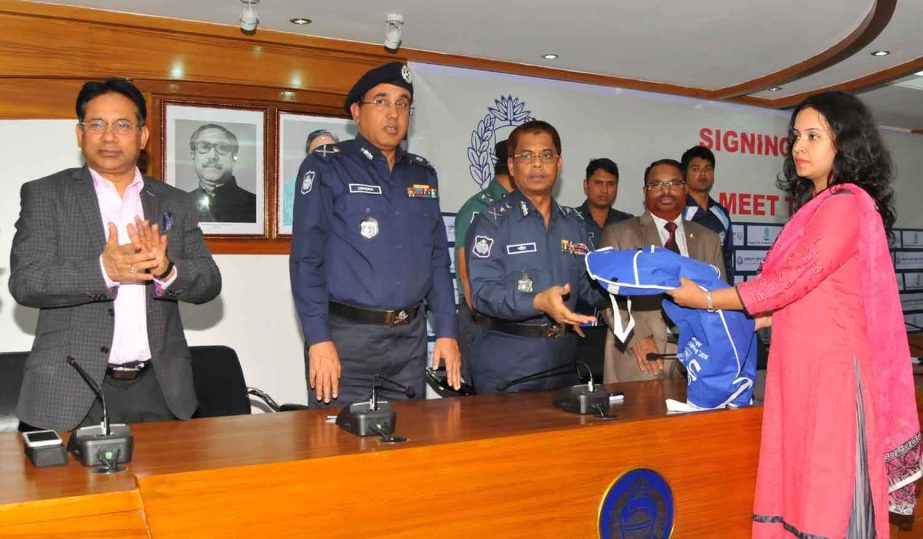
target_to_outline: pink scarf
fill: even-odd
[[[864,304],[874,385],[871,389],[875,394],[875,420],[882,437],[882,444],[889,482],[889,511],[906,515],[912,514],[914,503],[914,482],[921,477],[920,430],[909,350],[900,300],[885,233],[875,202],[863,189],[853,184],[839,184],[826,190],[802,207],[784,228],[765,260],[762,271],[770,273],[782,266],[805,232],[809,222],[823,201],[837,192],[845,190],[855,194],[860,210],[855,217],[861,223],[858,246],[861,269],[862,296],[869,299]]]

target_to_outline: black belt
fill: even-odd
[[[107,366],[106,375],[115,380],[133,380],[138,378],[143,370],[150,364],[150,361],[146,361],[140,362],[136,361],[123,364],[111,364]]]
[[[362,322],[390,325],[404,325],[410,323],[416,316],[421,303],[402,309],[388,310],[350,305],[331,300],[328,302],[329,308],[329,312],[341,316]]]
[[[537,325],[512,322],[493,318],[488,318],[488,328],[497,331],[518,336],[546,338],[551,339],[562,337],[566,334],[566,329],[564,325],[558,323]]]

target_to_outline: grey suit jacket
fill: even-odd
[[[622,343],[609,331],[607,335],[605,354],[605,383],[642,380],[673,376],[678,374],[677,362],[667,360],[662,376],[654,377],[640,371],[631,345],[638,340],[652,335],[660,353],[673,353],[667,350],[667,326],[662,317],[661,304],[664,295],[638,296],[632,298],[632,310],[635,320],[635,326],[626,343]],[[618,249],[636,249],[652,245],[663,247],[655,222],[648,210],[641,215],[607,226],[603,233],[598,247],[612,247]],[[723,259],[719,235],[703,226],[684,219],[683,228],[689,257],[711,264],[721,271],[723,279]],[[612,325],[612,310],[608,309],[602,313],[608,325]],[[628,320],[627,312],[622,308],[620,300],[620,313],[624,325]]]
[[[94,402],[95,394],[65,360],[72,355],[96,381],[103,382],[114,328],[113,300],[118,290],[106,288],[99,260],[105,241],[105,231],[92,179],[87,167],[66,170],[24,184],[21,189],[21,211],[12,245],[9,286],[12,296],[22,305],[40,309],[33,346],[26,365],[17,411],[20,420],[32,425],[59,430],[72,430],[84,417]],[[140,196],[146,220],[159,224],[168,237],[168,255],[177,268],[177,279],[159,296],[150,282],[147,289],[147,325],[153,369],[171,411],[179,418],[189,418],[197,407],[188,347],[185,340],[177,301],[200,303],[213,299],[220,291],[222,277],[206,246],[188,193],[146,176]]]

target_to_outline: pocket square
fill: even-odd
[[[162,226],[162,231],[168,231],[172,229],[174,224],[172,212],[167,211],[163,213]]]

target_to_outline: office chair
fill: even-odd
[[[235,350],[226,346],[190,346],[195,390],[200,404],[193,418],[251,414],[251,395],[262,402],[269,411],[274,412],[307,409],[307,406],[298,404],[279,404],[266,393],[256,388],[251,388],[246,385],[239,359]]]

